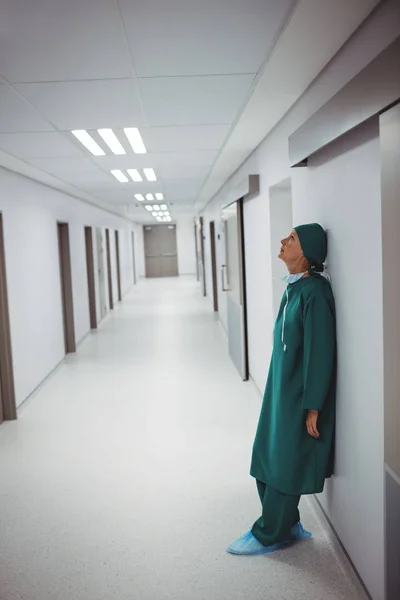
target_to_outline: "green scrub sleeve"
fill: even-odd
[[[320,410],[321,412],[331,384],[333,374],[335,354],[335,327],[334,314],[327,297],[322,293],[309,298],[304,308],[304,344],[303,367],[304,377],[303,410]]]

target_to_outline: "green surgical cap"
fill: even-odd
[[[307,259],[314,270],[321,273],[324,269],[324,265],[327,255],[327,235],[323,228],[316,223],[299,226],[295,228],[299,238],[304,255]]]

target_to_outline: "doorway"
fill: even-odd
[[[92,227],[85,227],[86,260],[87,266],[88,288],[89,299],[89,303],[90,325],[91,329],[97,329],[96,301],[95,294],[95,278],[94,265],[93,242],[93,238]]]
[[[206,280],[205,263],[204,240],[204,221],[203,217],[200,217],[198,227],[198,236],[199,260],[199,267],[200,277],[202,285],[202,293],[205,298],[207,293]]]
[[[211,258],[212,273],[213,291],[213,304],[214,312],[218,312],[218,289],[217,268],[216,249],[215,226],[215,222],[211,220],[210,225],[210,236]]]
[[[135,234],[132,230],[131,235],[132,254],[133,272],[133,284],[135,285],[137,281],[136,270],[135,248]]]
[[[121,279],[120,258],[119,233],[119,231],[115,231],[115,235],[116,257],[116,261],[117,277],[118,299],[120,303],[122,300],[122,292]]]
[[[249,375],[247,316],[246,283],[245,268],[243,210],[243,200],[241,199],[224,208],[222,212],[224,245],[224,262],[221,267],[222,289],[227,296],[227,313],[229,353],[242,379],[247,382]]]
[[[195,220],[194,227],[195,246],[196,264],[196,277],[197,281],[200,281],[199,257],[198,240],[198,235],[197,230],[198,228],[197,223]]]
[[[177,250],[176,229],[176,225],[153,225],[144,227],[145,270],[147,278],[170,277],[174,277],[178,276],[178,259]]]
[[[288,236],[293,227],[292,191],[291,186],[291,179],[289,178],[269,188],[270,212],[271,267],[273,299],[273,314],[274,322],[277,317],[279,310],[283,294],[285,293],[286,285],[282,279],[287,273],[287,269],[283,261],[278,259],[279,250],[281,246],[281,240]]]
[[[105,280],[105,266],[104,247],[102,230],[99,228],[96,229],[97,245],[97,256],[98,266],[99,286],[100,308],[100,319],[103,320],[107,313],[106,301]]]
[[[9,317],[6,274],[5,249],[4,241],[3,220],[2,214],[0,212],[0,424],[6,420],[15,420],[17,415],[14,384],[11,339]]]
[[[74,320],[72,281],[70,252],[69,225],[66,223],[57,223],[58,231],[59,254],[60,268],[60,275],[62,303],[63,319],[65,354],[76,352],[76,346]]]
[[[112,276],[111,256],[110,241],[110,231],[106,228],[106,243],[107,265],[108,283],[109,305],[111,311],[114,307],[113,299]]]

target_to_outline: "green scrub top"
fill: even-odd
[[[273,353],[254,445],[250,472],[252,476],[284,494],[297,495],[319,493],[323,490],[325,479],[332,476],[335,416],[336,354],[335,304],[330,283],[321,276],[313,275],[288,286],[283,297],[275,327]],[[308,409],[319,410],[317,426],[321,438],[316,439],[308,434],[305,423]]]

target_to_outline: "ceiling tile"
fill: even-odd
[[[171,0],[164,2],[157,0],[120,0],[121,7],[128,39],[132,52],[136,71],[139,77],[177,76],[215,74],[256,73],[270,48],[293,0],[201,0]],[[149,32],[151,32],[151,43],[149,43]]]
[[[132,72],[130,57],[125,44],[122,24],[116,3],[105,0],[37,0],[30,2],[23,0],[8,0],[5,7],[2,1],[2,19],[8,26],[2,28],[0,61],[0,71],[9,82],[30,82],[87,79],[122,78],[131,76]]]
[[[70,157],[83,157],[83,152],[67,139],[63,134],[56,132],[42,132],[40,133],[22,133],[0,134],[0,149],[22,159],[31,158]]]
[[[61,178],[64,176],[69,178],[83,173],[94,174],[94,176],[98,173],[102,174],[96,165],[88,158],[40,158],[36,159],[29,159],[28,162],[37,168]]]
[[[229,75],[225,76],[199,77],[178,77],[155,79],[139,79],[139,85],[140,93],[142,98],[149,127],[187,125],[201,125],[230,124],[235,120],[249,93],[254,79],[254,75]]]
[[[0,85],[0,133],[21,132],[48,131],[53,131],[53,128],[44,117],[23,98],[10,86],[6,85]]]
[[[204,183],[204,178],[199,178],[197,179],[163,180],[165,192],[167,199],[174,201],[178,201],[186,199],[195,199],[200,191]]]
[[[118,128],[132,126],[140,126],[144,125],[135,79],[122,79],[120,80],[67,82],[47,83],[17,84],[17,89],[59,129],[63,130],[109,128]]]
[[[176,179],[181,180],[186,178],[189,179],[205,179],[208,175],[212,169],[212,165],[205,166],[203,165],[193,165],[184,167],[178,162],[168,167],[159,167],[159,174],[162,179],[167,179],[172,180]]]
[[[180,127],[160,127],[143,129],[141,133],[148,152],[184,152],[198,150],[219,150],[222,146],[230,130],[231,125],[216,125],[204,126]]]

